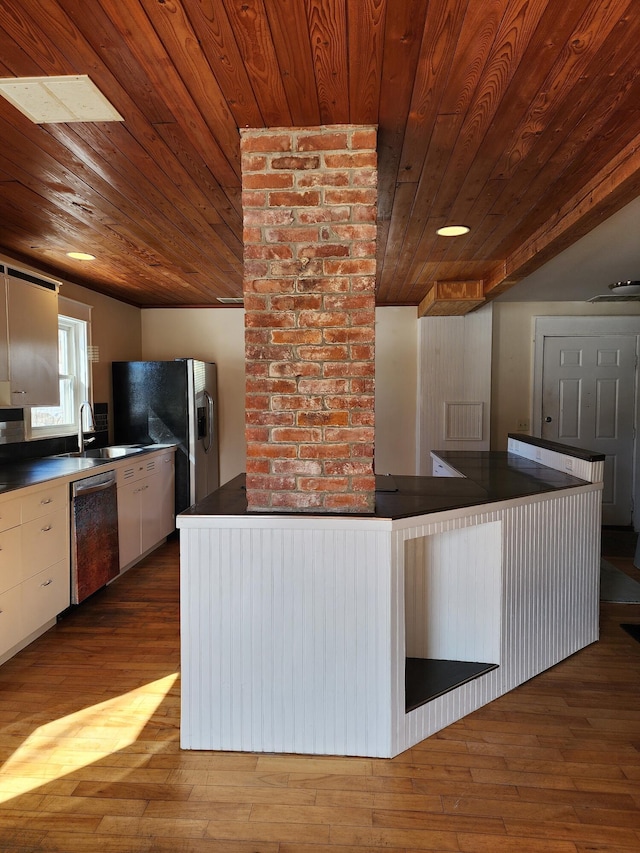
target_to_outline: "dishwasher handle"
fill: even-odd
[[[112,488],[116,483],[116,479],[115,472],[111,471],[107,473],[85,478],[72,483],[72,496],[86,495]]]

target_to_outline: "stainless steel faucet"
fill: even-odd
[[[88,400],[81,403],[79,410],[78,437],[78,451],[83,452],[88,444],[95,441],[95,436],[85,439],[83,424],[83,411],[85,406],[88,407],[91,419],[90,423],[90,427],[95,433],[96,429],[96,425],[95,418],[92,406]]]

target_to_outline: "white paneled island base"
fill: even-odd
[[[600,511],[601,483],[597,482],[526,497],[400,518],[296,515],[210,514],[195,507],[180,516],[181,548],[182,701],[181,746],[195,749],[392,757],[598,639]],[[405,672],[407,658],[486,662],[490,670],[406,711]]]

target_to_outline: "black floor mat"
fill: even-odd
[[[626,623],[619,626],[628,633],[632,637],[637,641],[640,642],[640,624]]]

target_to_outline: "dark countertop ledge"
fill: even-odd
[[[461,473],[464,477],[444,477],[389,475],[376,475],[375,512],[370,514],[355,514],[335,513],[341,517],[385,518],[398,519],[541,494],[587,485],[586,481],[505,451],[467,451],[435,452],[438,456],[446,460]],[[245,485],[245,475],[241,473],[195,505],[180,514],[185,517],[192,516],[253,515],[247,508]],[[334,514],[314,512],[305,513],[273,513],[278,516],[298,516],[302,515],[327,517]],[[265,516],[264,511],[255,515]]]
[[[110,459],[79,457],[53,456],[9,462],[0,462],[0,494],[4,494],[14,490],[44,483],[63,477],[74,479],[80,479],[84,476],[90,476],[98,469],[106,467],[112,467],[116,464],[125,461],[130,461],[149,452],[164,449],[175,445],[148,445],[141,450],[115,458]]]

